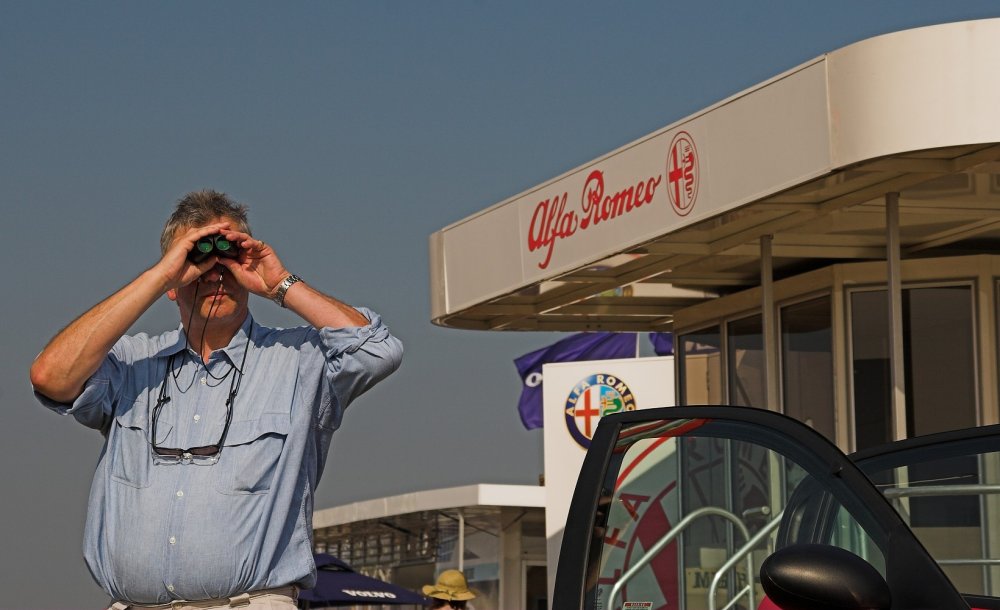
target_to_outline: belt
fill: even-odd
[[[295,603],[299,588],[293,585],[284,587],[258,590],[231,597],[192,601],[176,600],[169,603],[153,605],[139,604],[131,604],[121,601],[115,601],[108,610],[125,610],[129,609],[156,610],[172,610],[185,607],[198,608],[236,608],[249,606],[251,599],[269,595],[276,595],[290,597]]]

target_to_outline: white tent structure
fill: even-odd
[[[318,510],[313,517],[314,542],[317,550],[338,557],[362,573],[417,592],[445,569],[461,569],[478,594],[476,606],[483,609],[510,608],[537,608],[539,599],[545,600],[545,539],[544,518],[545,488],[541,486],[479,484],[407,493]]]

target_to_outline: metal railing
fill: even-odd
[[[980,484],[966,484],[962,485],[926,485],[902,487],[887,487],[882,489],[884,495],[891,500],[901,500],[918,497],[969,496],[995,495],[1000,494],[1000,485]],[[1000,559],[988,558],[958,558],[942,559],[934,558],[940,566],[979,566],[983,568],[984,585],[989,589],[990,579],[986,571],[991,567],[1000,566]]]
[[[1000,485],[974,484],[968,485],[934,485],[902,487],[887,487],[882,490],[884,495],[890,499],[909,497],[946,496],[957,496],[980,495],[1000,494]]]
[[[612,588],[608,598],[607,607],[613,609],[615,600],[623,587],[630,580],[655,558],[658,553],[683,532],[691,523],[700,518],[715,516],[723,518],[734,524],[743,536],[743,540],[750,540],[749,530],[743,522],[733,513],[717,507],[703,507],[692,512],[679,521],[675,526],[655,543],[650,548],[635,564],[625,571]],[[749,574],[752,570],[752,557],[747,557]]]
[[[748,608],[755,609],[755,581],[753,567],[752,551],[777,528],[780,523],[784,511],[780,511],[777,515],[755,534],[723,564],[718,568],[709,587],[708,600],[709,610],[716,610],[716,591],[723,575],[728,571],[736,566],[741,559],[747,556],[748,584],[735,594],[722,610],[729,610],[742,596],[747,595],[748,599]]]

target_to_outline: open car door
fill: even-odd
[[[855,463],[814,430],[784,415],[752,408],[703,406],[640,410],[602,418],[584,463],[569,514],[560,555],[553,604],[554,610],[707,610],[775,608],[790,610],[830,608],[963,609],[969,606],[889,501]]]

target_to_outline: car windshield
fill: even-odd
[[[1000,428],[992,426],[967,433],[952,433],[907,441],[851,457],[888,499],[916,536],[963,594],[995,597],[1000,596],[1000,439]]]

